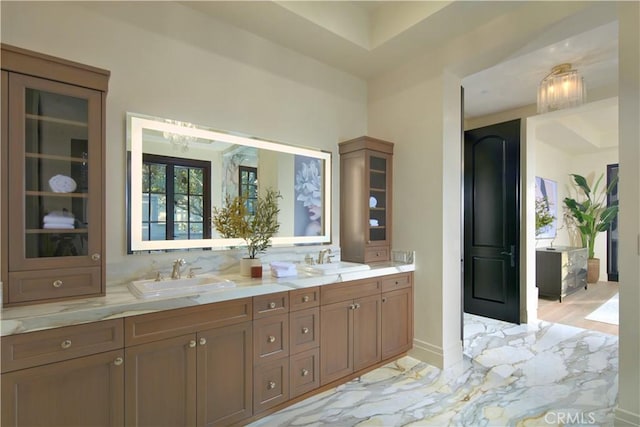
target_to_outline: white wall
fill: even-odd
[[[107,101],[107,152],[106,165],[109,175],[106,191],[107,209],[107,264],[122,262],[126,249],[125,211],[125,112],[129,111],[156,116],[167,117],[298,145],[310,146],[333,152],[333,171],[338,170],[337,142],[366,134],[366,86],[363,81],[224,23],[213,22],[187,7],[173,2],[105,2],[97,4],[69,2],[2,2],[1,31],[2,42],[110,70],[111,76]],[[339,227],[335,220],[333,230],[333,242],[338,243]],[[334,197],[333,214],[337,219],[340,199]],[[165,22],[162,33],[147,30],[158,24]],[[338,194],[339,178],[333,180],[333,194]]]

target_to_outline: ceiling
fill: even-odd
[[[366,80],[382,73],[420,53],[439,48],[447,41],[498,16],[505,15],[529,2],[453,1],[194,1],[181,3],[212,18],[226,22]],[[465,117],[476,117],[535,103],[537,86],[555,64],[569,62],[582,73],[588,90],[617,86],[617,25],[614,8],[603,8],[595,3],[587,3],[586,11],[564,20],[504,62],[464,78],[465,96]]]

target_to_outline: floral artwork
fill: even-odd
[[[322,234],[322,208],[323,192],[320,159],[296,155],[294,160],[295,164],[295,182],[294,186],[295,194],[294,236],[313,236]]]

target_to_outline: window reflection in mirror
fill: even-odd
[[[243,196],[251,213],[256,197],[268,188],[276,189],[281,194],[279,215],[280,231],[272,240],[274,245],[309,244],[330,242],[330,186],[331,153],[222,132],[189,123],[127,113],[127,135],[131,158],[130,175],[130,218],[129,223],[130,251],[200,248],[222,248],[241,245],[240,239],[222,239],[211,226],[211,207],[223,205],[226,196]]]

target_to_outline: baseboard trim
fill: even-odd
[[[442,369],[444,362],[444,355],[443,350],[440,346],[435,346],[427,342],[414,338],[413,346],[408,355],[419,360]]]
[[[636,427],[640,426],[640,414],[636,414],[625,410],[624,409],[616,408],[615,411],[614,426],[619,427]]]

